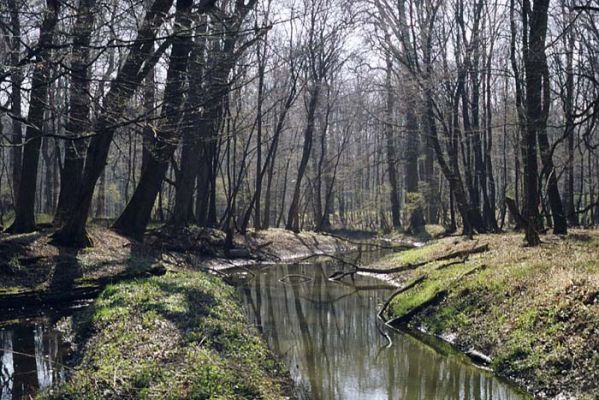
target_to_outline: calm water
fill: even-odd
[[[61,334],[53,329],[51,323],[43,318],[35,321],[24,321],[17,325],[0,327],[0,360],[1,364],[0,377],[0,400],[26,399],[40,389],[64,380],[65,371],[62,365],[64,347]]]
[[[525,398],[518,391],[492,375],[471,365],[456,355],[443,355],[411,336],[385,327],[377,320],[376,311],[393,289],[372,278],[357,276],[355,282],[339,283],[329,281],[325,278],[335,269],[325,263],[303,265],[281,265],[265,267],[244,285],[240,289],[250,319],[266,337],[272,349],[284,359],[297,386],[297,396],[301,399],[418,399],[426,400],[439,399],[479,399],[508,400]],[[380,333],[381,329],[390,337],[392,344]]]

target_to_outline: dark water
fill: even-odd
[[[0,360],[1,364],[0,377],[0,400],[27,399],[41,388],[47,387],[54,383],[64,381],[65,372],[62,364],[65,348],[61,334],[54,329],[52,323],[45,319],[38,319],[33,321],[29,320],[10,326],[0,327]]]
[[[266,337],[272,349],[284,359],[296,384],[297,396],[302,399],[438,399],[509,400],[526,398],[509,385],[487,372],[475,367],[456,354],[444,355],[410,335],[387,328],[377,320],[376,312],[393,289],[372,278],[358,276],[354,282],[338,283],[328,281],[326,277],[333,272],[332,266],[326,264],[282,265],[265,267],[239,289],[251,320]],[[388,334],[392,345],[381,332]]]

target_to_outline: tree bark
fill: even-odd
[[[565,122],[565,134],[567,137],[567,161],[566,165],[567,171],[565,196],[565,210],[569,224],[576,227],[579,223],[578,215],[576,212],[575,201],[574,178],[574,173],[575,155],[574,151],[575,137],[574,114],[574,73],[573,66],[575,39],[575,35],[572,29],[567,34],[566,69],[566,96],[564,100]]]
[[[192,47],[191,32],[191,9],[193,5],[193,0],[177,0],[175,20],[176,31],[169,59],[169,65],[166,80],[160,125],[157,130],[156,138],[147,167],[142,175],[131,199],[113,226],[116,231],[126,236],[141,240],[148,224],[157,195],[160,190],[172,156],[178,145],[179,139],[181,110],[184,100],[184,94],[189,56]]]
[[[52,45],[60,7],[60,2],[56,0],[47,0],[47,7],[40,30],[40,35],[38,43],[39,50],[36,68],[34,70],[31,81],[31,89],[28,119],[29,124],[27,128],[24,148],[20,182],[18,186],[15,221],[7,230],[12,233],[23,233],[35,231],[35,199],[37,183],[38,168],[43,125],[50,81]]]
[[[22,97],[21,92],[21,86],[23,82],[23,73],[20,67],[16,67],[18,65],[21,54],[21,27],[19,15],[19,9],[17,5],[17,0],[9,0],[8,4],[10,12],[10,20],[12,31],[11,51],[10,58],[11,64],[15,66],[11,75],[11,113],[13,114],[12,127],[12,138],[11,143],[13,146],[11,150],[11,167],[12,189],[15,202],[16,200],[21,175],[22,161],[22,125],[20,120],[22,111],[21,108]]]
[[[424,200],[419,191],[419,173],[418,169],[419,149],[420,145],[419,140],[419,129],[417,117],[415,113],[415,105],[411,102],[406,102],[406,134],[405,163],[405,172],[406,202],[410,211],[408,231],[415,234],[423,231],[425,224],[424,214],[422,204]],[[410,98],[414,98],[414,96],[406,96]]]
[[[94,136],[87,151],[83,177],[73,210],[63,226],[52,236],[55,243],[67,246],[84,247],[92,244],[86,233],[85,227],[91,204],[94,190],[97,180],[104,170],[113,136],[123,107],[130,99],[144,77],[140,71],[145,62],[152,64],[145,66],[151,68],[157,61],[156,57],[151,57],[158,28],[162,25],[172,4],[172,0],[155,0],[151,8],[147,13],[123,66],[113,81],[104,102],[105,108],[98,118],[94,128]]]
[[[390,190],[389,196],[390,196],[393,229],[401,229],[401,215],[399,195],[399,189],[396,166],[397,160],[395,145],[394,130],[394,120],[393,116],[395,105],[395,97],[393,92],[392,81],[393,65],[390,51],[386,51],[386,101],[384,130],[385,136],[386,150],[387,172],[389,178]],[[386,33],[385,38],[386,42],[390,44],[390,36]]]
[[[528,41],[528,48],[525,47],[526,91],[526,130],[524,138],[525,155],[524,164],[526,187],[524,217],[527,221],[526,233],[525,237],[529,246],[537,246],[540,242],[537,227],[539,216],[538,207],[540,199],[538,188],[537,139],[540,132],[545,130],[546,122],[543,117],[542,103],[541,99],[543,74],[545,58],[545,41],[547,26],[547,16],[549,0],[534,0],[530,23],[530,29]],[[528,12],[529,0],[524,0],[523,13],[525,19]]]
[[[293,194],[286,223],[286,230],[299,231],[299,204],[301,187],[301,183],[306,171],[307,166],[312,148],[315,120],[316,109],[319,101],[321,81],[315,81],[309,91],[309,100],[306,126],[304,130],[304,138],[302,156],[299,166]]]
[[[73,139],[65,141],[65,153],[61,177],[60,190],[57,208],[53,221],[54,225],[60,225],[69,213],[74,204],[81,180],[84,163],[85,140],[79,138],[90,129],[90,83],[88,75],[90,52],[89,45],[94,23],[94,9],[96,0],[81,0],[77,12],[77,18],[73,30],[74,37],[71,54],[71,65],[70,69],[71,75],[69,101],[69,111],[66,129],[66,135]]]

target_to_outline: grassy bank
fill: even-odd
[[[243,399],[248,398],[277,399],[283,397],[287,378],[253,327],[249,326],[241,307],[235,299],[233,288],[223,283],[220,279],[201,272],[176,272],[160,277],[144,278],[108,286],[97,299],[84,324],[87,339],[80,350],[82,356],[67,383],[41,396],[50,399],[116,399],[139,398],[174,399]]]
[[[500,374],[510,378],[532,393],[540,397],[571,395],[584,399],[599,399],[599,233],[591,231],[575,231],[566,238],[543,236],[544,243],[538,248],[523,247],[521,234],[486,235],[477,237],[476,246],[488,244],[490,251],[470,256],[465,262],[438,261],[394,277],[405,283],[425,275],[424,281],[396,297],[389,306],[389,318],[399,318],[413,314],[410,323],[431,333],[449,338],[462,350],[476,349],[492,357],[492,367]],[[473,247],[475,242],[453,237],[435,241],[425,247],[390,255],[377,262],[377,266],[385,268],[428,260],[449,252]]]

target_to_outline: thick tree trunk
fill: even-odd
[[[90,84],[88,71],[90,54],[89,45],[94,23],[94,12],[95,0],[81,0],[77,12],[77,19],[73,28],[74,39],[71,54],[71,65],[70,69],[71,75],[69,101],[69,114],[66,129],[66,135],[73,139],[65,141],[65,153],[63,165],[61,172],[61,180],[58,204],[53,223],[60,226],[74,205],[81,180],[84,163],[85,140],[77,139],[89,130],[90,96]]]
[[[386,61],[386,101],[384,129],[386,148],[387,173],[389,178],[390,190],[389,196],[390,196],[393,229],[401,229],[401,209],[399,193],[399,189],[396,166],[397,162],[394,133],[394,120],[393,115],[395,107],[395,96],[393,92],[392,81],[393,67],[391,55],[387,50]],[[388,44],[390,40],[388,33],[384,38]]]
[[[187,111],[184,116],[185,120],[182,139],[181,168],[176,178],[177,182],[175,196],[175,203],[170,223],[177,226],[181,226],[198,220],[200,212],[197,205],[201,196],[200,191],[208,189],[198,187],[197,192],[198,200],[196,204],[194,217],[193,197],[195,184],[201,168],[207,169],[202,158],[202,147],[208,136],[212,134],[211,126],[216,123],[211,120],[218,118],[215,112],[217,107],[220,107],[221,99],[212,99],[216,94],[203,94],[203,86],[210,77],[205,77],[206,58],[205,54],[206,46],[206,24],[204,19],[196,29],[196,38],[191,52],[188,77],[189,81],[189,90],[186,105]],[[206,109],[200,111],[201,106]]]
[[[21,86],[23,82],[23,73],[20,67],[14,67],[11,76],[11,112],[13,116],[12,125],[12,138],[11,143],[13,146],[11,150],[11,167],[12,189],[15,203],[21,175],[22,161],[22,125],[20,120],[22,111],[21,108],[22,97],[21,92]],[[12,30],[11,51],[10,58],[12,66],[17,66],[21,55],[21,27],[19,15],[19,8],[17,5],[17,0],[9,0],[8,4],[10,11],[10,21]]]
[[[21,175],[17,193],[17,199],[15,220],[8,230],[12,233],[23,233],[35,230],[35,200],[39,160],[45,109],[47,101],[51,67],[50,59],[53,40],[58,18],[60,3],[56,0],[47,0],[47,8],[40,30],[38,60],[39,62],[34,70],[31,81],[31,91],[28,118],[29,124],[27,128],[23,156]]]
[[[543,117],[541,96],[545,54],[545,40],[547,25],[547,15],[549,0],[535,0],[531,16],[528,48],[525,49],[526,89],[526,132],[524,137],[525,157],[524,164],[526,187],[524,217],[527,221],[527,225],[525,238],[529,246],[537,246],[540,242],[537,227],[539,216],[538,207],[540,199],[538,189],[537,139],[540,132],[545,130],[546,121]],[[528,0],[524,0],[524,10],[528,10]]]
[[[405,175],[406,199],[407,207],[410,211],[408,232],[419,233],[424,229],[425,222],[423,208],[424,199],[419,192],[419,173],[418,169],[419,149],[420,145],[419,140],[419,130],[417,117],[415,111],[414,104],[406,103],[406,138],[405,161]]]
[[[157,195],[160,190],[172,156],[178,144],[180,133],[179,122],[181,115],[181,108],[184,101],[184,94],[189,56],[192,44],[191,35],[191,10],[194,0],[177,0],[175,21],[175,25],[177,29],[169,58],[169,65],[166,80],[160,126],[157,130],[155,146],[151,152],[151,157],[130,201],[113,226],[116,231],[126,236],[141,240],[148,224]],[[189,203],[185,211],[189,209]]]

